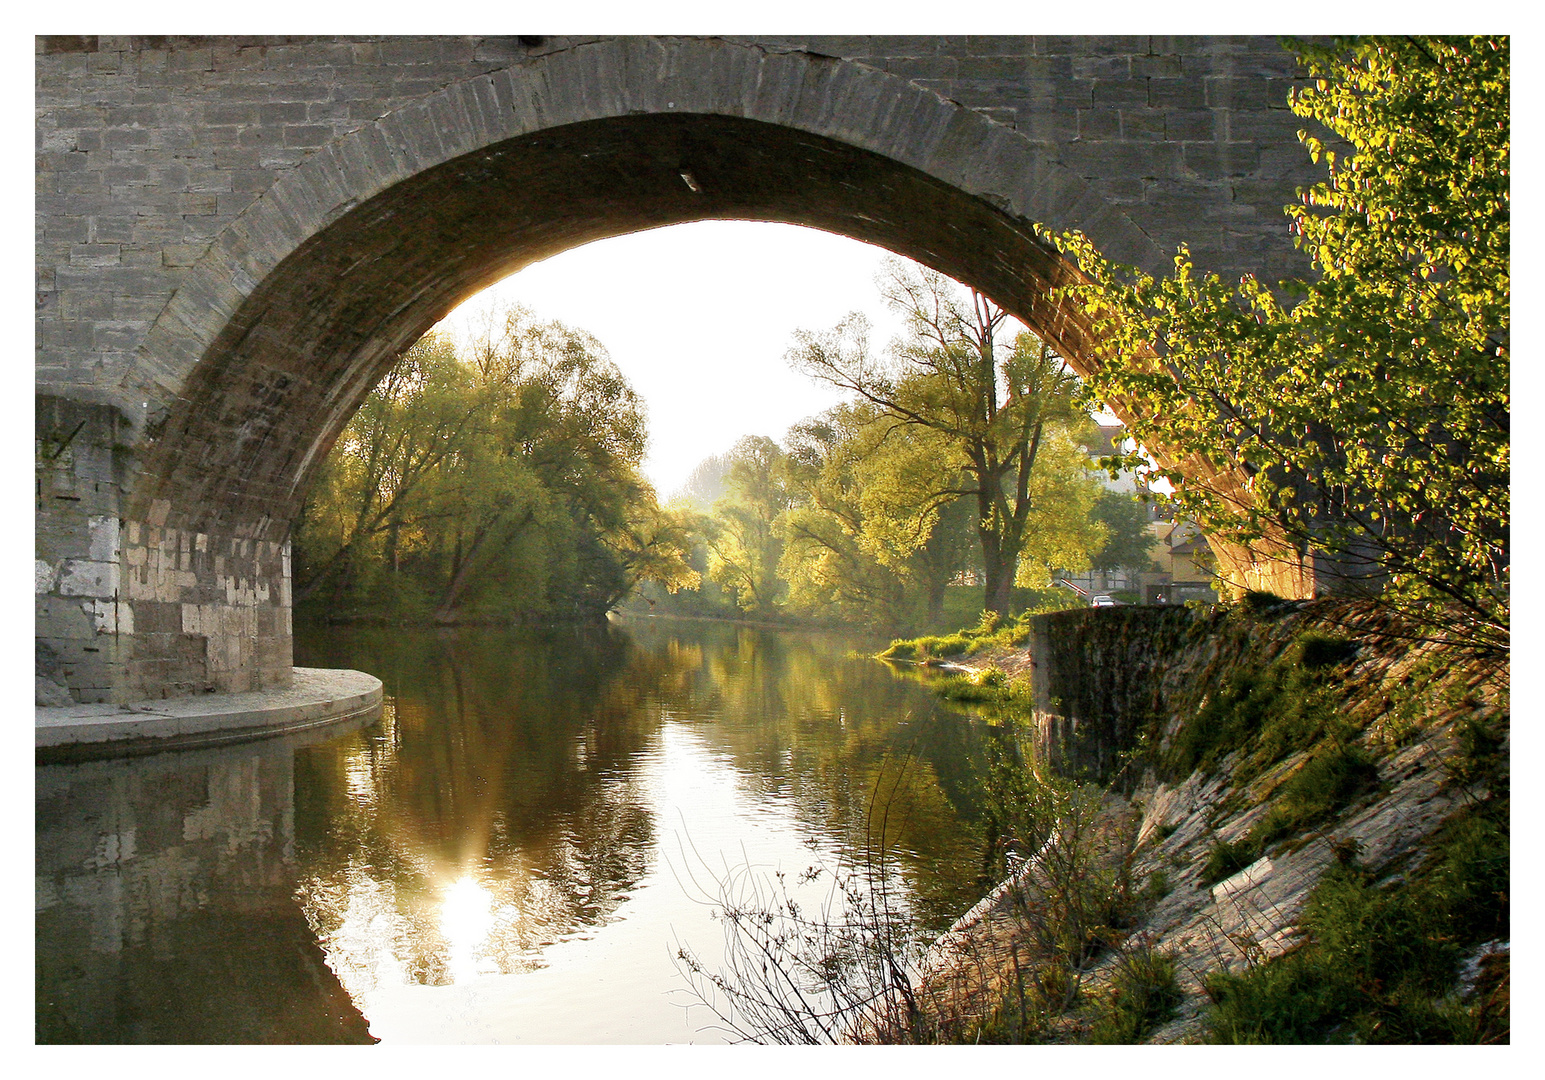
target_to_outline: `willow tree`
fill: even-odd
[[[1043,446],[1053,432],[1087,423],[1077,378],[1048,344],[1024,331],[1005,349],[997,342],[1008,315],[976,290],[964,299],[949,279],[933,270],[892,262],[881,285],[885,301],[905,317],[906,334],[882,354],[870,349],[868,321],[859,313],[850,314],[828,333],[799,332],[787,358],[797,370],[858,396],[901,424],[932,431],[957,455],[960,473],[948,493],[973,499],[985,581],[984,610],[1007,614],[1021,554],[1027,542],[1037,499],[1034,481]]]
[[[776,442],[763,436],[746,436],[728,453],[729,465],[723,479],[725,494],[714,504],[711,515],[698,517],[698,528],[708,547],[708,571],[711,579],[734,597],[741,611],[766,613],[776,609],[784,594],[784,584],[777,573],[783,545],[774,524],[790,505],[790,497],[783,475],[783,452]]]
[[[1346,153],[1306,130],[1298,138],[1327,175],[1285,211],[1315,274],[1278,292],[1248,277],[1236,284],[1197,271],[1182,247],[1171,276],[1158,279],[1108,262],[1078,234],[1059,239],[1092,282],[1069,290],[1086,308],[1105,349],[1091,388],[1129,404],[1136,441],[1251,477],[1245,497],[1223,497],[1167,469],[1181,513],[1222,539],[1247,545],[1265,536],[1284,536],[1315,557],[1317,574],[1343,574],[1343,588],[1366,590],[1417,620],[1423,633],[1492,651],[1505,651],[1509,635],[1510,326],[1509,51],[1507,38],[1365,38],[1299,50],[1314,83],[1291,93],[1290,108],[1351,147]]]
[[[785,475],[796,499],[774,525],[784,544],[779,572],[788,585],[788,606],[794,610],[837,617],[891,630],[910,625],[921,602],[926,620],[938,619],[948,580],[971,559],[959,541],[973,542],[956,507],[962,500],[952,492],[959,474],[952,452],[935,431],[902,424],[869,402],[849,402],[792,427],[786,439]]]
[[[654,580],[670,590],[698,581],[685,559],[691,544],[681,520],[661,509],[641,470],[646,438],[643,404],[598,343],[582,331],[536,320],[522,308],[502,313],[460,354],[451,340],[431,334],[409,349],[347,426],[310,497],[296,541],[304,600],[331,582],[332,611],[345,604],[456,621],[466,617],[595,616],[617,603],[641,580]]]

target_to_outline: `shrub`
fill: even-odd
[[[1230,673],[1173,738],[1164,763],[1172,778],[1179,778],[1198,768],[1208,769],[1229,752],[1248,746],[1253,748],[1239,779],[1258,773],[1290,753],[1310,747],[1327,734],[1345,740],[1354,730],[1337,711],[1329,684],[1333,657],[1349,657],[1357,646],[1318,634],[1305,634],[1289,649],[1263,668],[1239,668]]]
[[[1311,632],[1299,636],[1297,643],[1300,664],[1307,670],[1315,671],[1340,665],[1349,661],[1355,657],[1360,647],[1356,642],[1341,637]]]
[[[1377,767],[1367,753],[1359,747],[1329,742],[1316,751],[1281,787],[1266,818],[1252,829],[1249,839],[1259,852],[1276,841],[1299,831],[1338,810],[1377,781]]]
[[[1214,974],[1205,985],[1214,1003],[1205,1022],[1208,1041],[1242,1043],[1357,1041],[1375,1043],[1498,1041],[1507,1037],[1506,1017],[1494,1008],[1493,995],[1481,994],[1473,1005],[1455,1001],[1449,995],[1463,951],[1481,942],[1509,936],[1507,801],[1494,800],[1455,814],[1428,846],[1429,859],[1405,879],[1380,886],[1369,871],[1348,860],[1329,868],[1306,902],[1301,922],[1305,942],[1293,952],[1236,974]]]
[[[1108,993],[1096,999],[1095,1018],[1088,1035],[1088,1042],[1100,1044],[1140,1042],[1157,1027],[1169,1019],[1182,999],[1172,959],[1145,949],[1137,949],[1121,954]]]
[[[1247,837],[1235,842],[1218,841],[1210,848],[1201,873],[1201,884],[1209,886],[1215,884],[1248,867],[1260,857],[1260,847]]]
[[[897,639],[892,641],[886,650],[879,654],[881,659],[906,661],[916,659],[918,655],[918,647],[915,641]]]

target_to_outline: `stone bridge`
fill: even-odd
[[[37,39],[36,605],[39,665],[84,702],[285,686],[292,666],[288,534],[312,474],[363,397],[406,347],[468,295],[529,263],[577,244],[638,230],[714,217],[808,225],[888,247],[978,287],[1083,365],[1091,352],[1085,327],[1046,296],[1071,270],[1032,228],[1081,229],[1111,258],[1160,272],[1183,241],[1203,268],[1273,280],[1302,272],[1281,211],[1315,177],[1286,104],[1296,61],[1271,38],[1043,37],[672,38],[648,37],[194,38],[99,37]],[[1290,595],[1300,583],[1258,580]]]

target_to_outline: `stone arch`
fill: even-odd
[[[589,240],[709,217],[756,219],[812,226],[891,248],[981,289],[1084,366],[1093,351],[1081,321],[1046,298],[1072,271],[1034,228],[1081,229],[1112,259],[1160,271],[1168,256],[1123,209],[1060,160],[1056,143],[1037,143],[973,110],[880,69],[788,46],[704,38],[614,38],[575,43],[448,82],[308,152],[222,228],[155,317],[115,386],[50,400],[50,426],[74,437],[78,412],[101,430],[73,468],[59,446],[42,462],[66,507],[89,478],[96,503],[46,517],[65,559],[38,560],[39,650],[58,648],[62,676],[79,700],[115,700],[288,685],[292,660],[287,534],[311,474],[363,397],[406,347],[467,295],[528,263]]]
[[[1164,256],[1139,228],[1064,167],[1009,128],[896,77],[850,61],[717,40],[629,38],[586,44],[456,83],[391,113],[320,150],[282,178],[228,227],[186,278],[145,337],[127,398],[146,412],[128,518],[189,530],[282,541],[309,475],[365,394],[401,351],[467,295],[528,263],[589,240],[679,222],[727,216],[809,225],[876,243],[934,266],[986,292],[1065,349],[1076,364],[1087,351],[1077,322],[1048,306],[1044,294],[1068,272],[1060,257],[1033,234],[1033,223],[1082,228],[1116,259],[1156,268]]]

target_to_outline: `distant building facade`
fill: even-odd
[[[1063,572],[1056,577],[1084,596],[1123,592],[1134,594],[1139,603],[1183,603],[1191,599],[1217,603],[1215,559],[1205,537],[1195,523],[1174,519],[1173,512],[1145,500],[1152,542],[1150,553],[1155,568],[1131,574],[1126,568],[1108,571],[1091,570],[1080,573]],[[1101,459],[1125,452],[1131,445],[1123,424],[1098,424],[1084,447],[1106,490],[1140,498],[1150,493],[1145,479],[1133,470],[1120,470],[1114,478],[1098,464]]]

